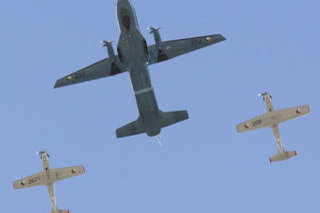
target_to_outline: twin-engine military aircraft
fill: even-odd
[[[68,167],[64,168],[50,169],[49,160],[48,162],[49,155],[44,151],[39,152],[43,163],[43,167],[44,171],[13,182],[13,188],[15,189],[19,189],[37,186],[42,185],[46,185],[50,197],[52,208],[52,209],[51,213],[69,213],[69,210],[62,210],[58,209],[56,202],[54,186],[53,184],[58,181],[75,176],[82,174],[86,171],[85,170],[84,166],[80,166]]]
[[[120,36],[117,48],[118,55],[115,55],[112,45],[110,41],[103,41],[108,51],[109,57],[95,63],[78,71],[57,80],[54,87],[56,88],[69,85],[91,80],[116,75],[124,72],[129,71],[134,92],[139,112],[139,116],[137,120],[122,127],[116,130],[116,136],[119,138],[138,134],[145,133],[149,136],[157,136],[163,128],[178,122],[188,119],[188,111],[163,112],[159,109],[153,88],[151,82],[149,74],[148,65],[168,60],[178,56],[225,40],[223,36],[219,34],[169,41],[162,42],[158,28],[151,27],[150,29],[154,36],[155,44],[147,47],[147,42],[140,31],[135,11],[129,0],[118,0],[116,6],[117,18],[120,31]]]
[[[283,148],[279,130],[279,123],[304,115],[310,112],[310,109],[308,105],[300,106],[289,108],[278,110],[274,110],[272,102],[272,96],[267,92],[258,95],[262,96],[266,106],[267,113],[261,115],[237,125],[236,127],[238,133],[247,131],[254,130],[265,127],[271,127],[277,143],[278,147],[278,153],[275,155],[269,158],[270,162],[282,161],[288,159],[297,155],[297,151],[287,151]]]

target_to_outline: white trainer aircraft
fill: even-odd
[[[84,166],[80,166],[68,167],[64,168],[50,169],[49,160],[48,162],[49,155],[44,151],[39,152],[43,163],[43,167],[44,171],[13,182],[13,188],[16,189],[26,188],[35,186],[44,185],[47,187],[51,201],[52,209],[51,213],[69,213],[69,210],[62,210],[58,209],[56,202],[54,186],[53,184],[58,181],[71,177],[82,174],[86,171],[85,170]]]
[[[279,128],[279,123],[301,116],[306,114],[310,112],[310,109],[308,105],[300,106],[284,109],[278,110],[274,110],[272,103],[272,96],[267,92],[258,95],[262,96],[266,106],[267,113],[261,115],[249,120],[239,124],[236,127],[238,133],[247,131],[254,130],[265,127],[271,127],[277,143],[278,147],[278,153],[275,155],[269,158],[270,162],[280,161],[288,159],[297,155],[296,151],[286,151],[282,145],[282,141],[280,137]]]

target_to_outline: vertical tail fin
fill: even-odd
[[[280,152],[277,154],[269,158],[270,163],[275,162],[286,160],[293,157],[297,155],[297,152],[295,151],[283,151],[285,152],[281,153]]]

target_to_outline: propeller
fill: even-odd
[[[38,155],[41,155],[45,153],[47,153],[43,150],[42,151],[38,151],[34,154]]]
[[[149,33],[150,34],[154,33],[155,31],[161,29],[161,27],[149,27],[146,29],[150,30]]]
[[[258,94],[258,97],[263,97],[263,101],[265,101],[265,96],[268,95],[269,95],[269,96],[272,100],[272,96],[270,94],[270,92],[269,94],[266,90],[265,92],[261,93]]]
[[[112,44],[114,42],[112,41],[107,40],[103,40],[99,42],[102,43],[102,48],[107,47],[108,44]]]
[[[49,157],[49,153],[48,155],[45,150],[40,151],[36,152],[36,155],[39,155],[42,160],[42,155],[45,154]]]
[[[263,97],[269,93],[266,91],[263,93],[259,93],[258,96],[259,97],[263,96]]]

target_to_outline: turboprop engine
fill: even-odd
[[[154,27],[149,27],[146,29],[150,30],[149,34],[153,34],[154,35],[155,45],[156,48],[158,52],[158,57],[157,57],[158,62],[164,61],[168,59],[168,56],[167,55],[162,48],[162,42],[161,37],[159,31],[160,28]]]
[[[149,34],[153,34],[154,36],[154,38],[156,46],[157,49],[160,50],[162,49],[162,42],[161,37],[159,31],[160,28],[154,27],[149,27],[146,29],[150,30]]]
[[[118,65],[117,64],[117,59],[114,53],[114,50],[112,45],[112,41],[107,40],[104,40],[100,42],[103,43],[102,47],[106,47],[107,49],[107,53],[108,51],[109,58],[111,62],[110,74],[111,76],[116,74],[121,73],[121,72]]]

